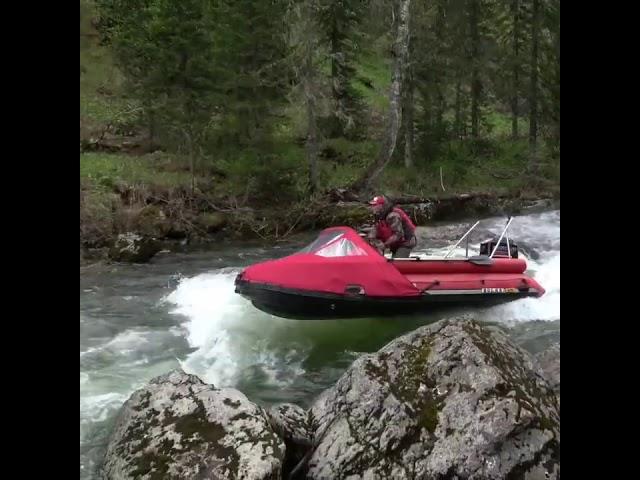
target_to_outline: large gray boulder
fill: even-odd
[[[556,397],[531,355],[514,345],[501,331],[488,329],[469,319],[445,320],[419,329],[393,341],[376,353],[359,358],[333,387],[324,392],[312,406],[311,413],[315,423],[314,440],[307,466],[307,478],[320,479],[447,478],[470,479],[496,479],[513,478],[540,479],[559,478],[559,409]]]
[[[268,416],[273,429],[284,441],[286,452],[283,471],[285,477],[294,478],[298,478],[298,474],[302,474],[308,455],[312,452],[311,448],[313,439],[313,423],[309,412],[297,405],[289,403],[282,403],[270,407],[267,411]]]
[[[313,433],[309,413],[297,405],[288,403],[282,403],[270,407],[267,412],[272,427],[277,434],[285,440],[293,444],[311,446]]]
[[[396,339],[376,353],[358,358],[333,388],[327,389],[307,411],[294,404],[278,404],[264,411],[235,389],[218,389],[178,370],[157,378],[131,396],[123,408],[109,444],[102,473],[108,479],[156,478],[267,479],[292,478],[325,479],[384,479],[388,478],[471,479],[559,479],[559,400],[540,367],[559,347],[536,358],[513,344],[503,332],[464,318],[438,322]]]
[[[536,358],[545,377],[556,393],[559,401],[560,401],[560,343],[555,343],[545,350],[536,354]]]
[[[120,414],[108,446],[101,475],[105,479],[242,479],[250,480],[280,479],[285,451],[284,442],[275,434],[265,411],[248,400],[245,395],[234,389],[217,389],[200,381],[197,377],[177,370],[156,378],[143,388],[135,392],[125,404]]]
[[[536,358],[543,372],[549,383],[554,390],[559,391],[560,387],[560,344],[558,343],[553,344],[545,350],[536,354]]]

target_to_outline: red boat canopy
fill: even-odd
[[[243,280],[290,289],[295,289],[327,293],[344,294],[348,287],[356,288],[361,286],[367,296],[401,297],[420,295],[419,290],[392,265],[352,229],[348,227],[332,227],[322,231],[316,239],[301,251],[284,258],[265,262],[248,267],[243,274]]]

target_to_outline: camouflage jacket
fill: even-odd
[[[413,248],[416,244],[416,237],[404,238],[404,231],[402,217],[397,213],[392,210],[385,216],[385,222],[389,227],[393,233],[384,243],[378,238],[378,228],[373,228],[369,233],[369,240],[372,245],[379,250],[382,251],[392,245],[396,248],[401,247],[408,247]]]

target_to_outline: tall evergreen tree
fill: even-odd
[[[320,84],[317,65],[319,46],[321,42],[319,27],[317,20],[318,0],[300,0],[292,2],[289,13],[291,57],[298,87],[303,91],[301,96],[304,102],[307,122],[306,149],[307,162],[309,167],[309,189],[311,193],[315,193],[319,187],[318,163],[319,133],[317,122]]]
[[[329,55],[331,86],[333,105],[331,114],[329,135],[335,137],[349,135],[357,131],[361,121],[362,107],[362,99],[352,84],[355,77],[355,63],[359,46],[361,34],[360,27],[368,0],[319,0],[318,18],[328,49]]]
[[[402,90],[405,77],[409,39],[409,30],[410,0],[395,0],[393,5],[394,31],[394,41],[393,48],[394,62],[391,85],[389,95],[389,111],[384,141],[375,161],[368,166],[360,177],[351,185],[352,189],[358,191],[370,188],[373,183],[384,169],[391,159],[396,147],[398,133],[402,120]]]
[[[219,20],[216,30],[216,43],[222,47],[221,66],[225,71],[223,86],[226,98],[224,108],[228,114],[229,127],[222,132],[233,136],[239,144],[259,144],[270,139],[270,116],[284,101],[290,78],[287,60],[286,25],[286,12],[288,4],[287,0],[274,0],[267,2],[256,0],[219,0]]]
[[[532,0],[531,35],[532,39],[531,44],[530,84],[529,105],[529,133],[530,155],[531,166],[535,167],[537,163],[538,118],[538,99],[539,93],[538,89],[539,61],[539,46],[540,24],[540,0]]]

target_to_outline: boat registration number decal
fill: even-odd
[[[516,288],[482,288],[482,293],[518,293],[518,289]]]

